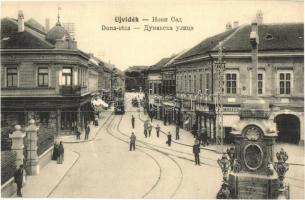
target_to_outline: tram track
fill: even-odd
[[[178,168],[180,172],[181,177],[178,185],[176,189],[171,196],[171,198],[175,196],[176,193],[180,187],[182,183],[183,178],[183,174],[181,165],[174,159],[171,157],[175,155],[173,155],[163,151],[160,151],[160,150],[153,147],[148,143],[144,142],[140,140],[137,140],[137,142],[142,144],[145,145],[146,145],[146,147],[142,146],[141,147],[155,151],[164,155],[168,157],[171,161],[175,163],[175,164]],[[124,133],[119,129],[121,121],[122,121],[123,117],[122,115],[119,122],[119,123],[117,127],[117,131],[122,135],[128,138],[130,136]],[[137,146],[139,146],[138,144]],[[177,157],[176,155],[175,157]]]
[[[178,153],[184,154],[187,155],[191,155],[193,154],[181,151],[168,148],[153,144],[144,142],[142,143],[146,144],[151,145],[157,148],[165,149],[171,151]],[[288,179],[294,182],[303,183],[305,182],[303,181],[305,180],[296,178],[288,176],[285,178]],[[184,146],[191,147],[193,147],[190,145],[181,143],[174,141],[171,142]],[[206,160],[216,161],[214,162],[218,161],[217,160],[201,156],[199,157]],[[295,166],[303,166],[305,165],[292,163],[287,163],[287,164]],[[304,185],[301,186],[293,184],[289,184],[292,186],[299,188],[304,188]],[[138,118],[144,123],[146,121],[141,118],[140,111],[138,114]],[[173,156],[182,159],[189,160],[184,157],[171,154]],[[209,164],[213,167],[219,168],[218,165]],[[209,150],[214,152],[215,151],[208,149],[204,148],[200,148],[204,150]],[[160,130],[165,136],[166,134],[164,131]],[[207,163],[202,163],[201,161],[201,164],[205,164]],[[192,159],[191,161],[193,161]]]
[[[144,198],[157,186],[161,179],[162,173],[162,169],[160,164],[157,159],[153,157],[153,156],[146,152],[141,149],[138,150],[141,152],[152,159],[155,162],[159,169],[159,175],[156,182],[154,184],[150,189],[141,196],[141,198]],[[129,144],[129,142],[111,133],[111,131],[109,129],[112,124],[115,117],[115,115],[112,116],[114,116],[111,120],[106,128],[106,132],[111,136],[117,140],[121,141],[125,143]]]

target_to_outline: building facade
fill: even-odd
[[[176,89],[177,97],[182,99],[184,105],[184,118],[191,119],[191,123],[199,128],[205,127],[208,131],[208,135],[210,139],[214,140],[216,136],[216,126],[215,97],[218,93],[217,88],[218,77],[217,76],[216,62],[221,54],[219,54],[220,42],[223,49],[223,54],[222,59],[225,63],[224,78],[224,100],[223,104],[224,108],[224,128],[226,141],[230,142],[230,134],[231,130],[240,118],[240,108],[242,103],[248,98],[253,96],[251,82],[252,76],[253,56],[250,41],[250,35],[251,25],[244,25],[226,31],[217,35],[208,38],[188,51],[175,61],[176,69],[176,81],[177,85]],[[257,91],[257,95],[262,99],[268,102],[270,106],[270,116],[277,125],[278,136],[278,141],[297,143],[304,140],[304,95],[303,91],[304,71],[304,67],[303,24],[265,24],[259,23],[257,28],[259,37],[258,54]]]
[[[95,66],[89,63],[89,55],[77,49],[76,41],[71,38],[68,33],[61,25],[59,18],[55,26],[46,33],[25,24],[23,14],[19,13],[17,20],[10,18],[5,18],[1,20],[1,33],[2,37],[1,46],[1,109],[2,137],[8,137],[8,133],[5,131],[17,124],[26,126],[29,119],[35,119],[39,128],[39,134],[51,134],[55,136],[59,134],[71,134],[75,132],[76,127],[82,129],[88,121],[92,119],[91,94],[97,91],[98,73]]]

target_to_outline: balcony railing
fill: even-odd
[[[270,116],[270,111],[264,110],[247,109],[243,109],[239,111],[240,118],[253,118],[268,119]]]
[[[60,95],[65,96],[80,96],[81,94],[81,86],[60,86]]]

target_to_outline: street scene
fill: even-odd
[[[223,199],[304,199],[304,35],[303,2],[276,1],[265,3],[260,1],[230,2],[194,1],[192,5],[182,1],[170,0],[161,5],[164,13],[160,14],[161,1],[141,3],[136,0],[126,1],[84,2],[3,2],[1,18],[1,198],[78,198]],[[212,11],[221,6],[222,15],[218,19]],[[280,14],[284,8],[287,12],[286,17]]]

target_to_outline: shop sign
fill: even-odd
[[[223,112],[231,112],[238,113],[240,111],[240,107],[223,107]]]

